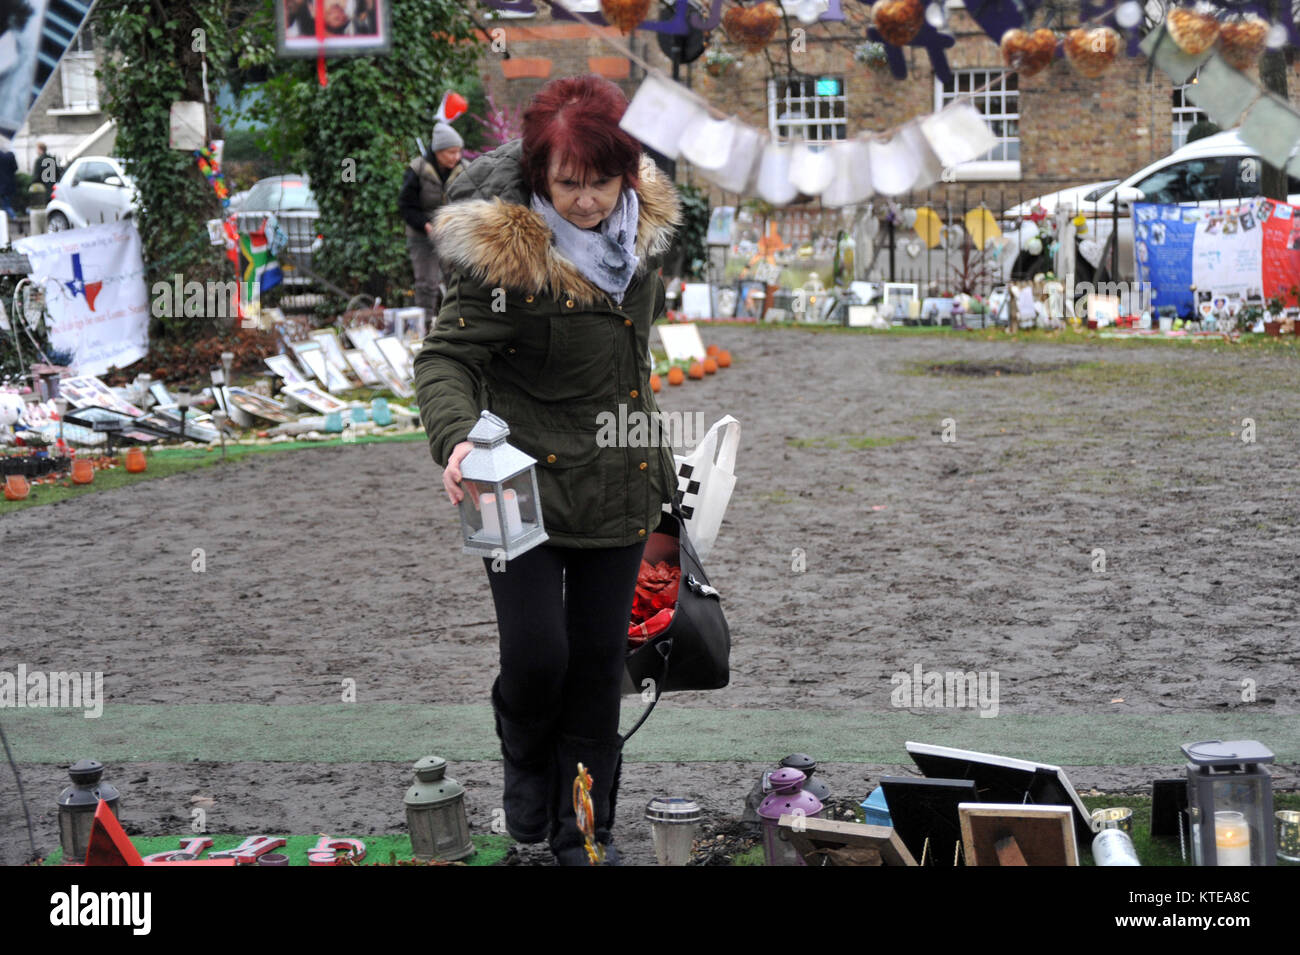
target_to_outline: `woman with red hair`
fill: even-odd
[[[506,828],[520,843],[548,842],[558,864],[588,864],[570,793],[579,761],[591,773],[595,836],[610,862],[618,859],[610,844],[622,751],[618,723],[628,626],[643,548],[676,488],[671,448],[646,444],[644,432],[603,441],[602,423],[658,413],[649,380],[649,328],[664,311],[664,287],[655,270],[681,217],[675,188],[618,125],[628,101],[615,84],[591,75],[555,80],[540,90],[524,113],[523,136],[476,160],[460,176],[434,221],[434,238],[449,275],[446,299],[415,363],[420,414],[450,502],[462,500],[460,463],[472,447],[466,437],[485,407],[508,422],[511,442],[535,458],[546,542],[509,562],[484,559],[500,632],[500,671],[491,693],[503,758]]]

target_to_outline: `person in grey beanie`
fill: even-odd
[[[429,151],[413,159],[406,170],[398,201],[399,210],[405,223],[406,239],[415,278],[415,305],[427,309],[432,319],[440,305],[441,266],[432,237],[432,220],[435,212],[446,203],[447,190],[467,165],[462,159],[463,139],[449,124],[440,121],[433,127]]]

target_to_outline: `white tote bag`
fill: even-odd
[[[674,455],[682,510],[688,534],[700,559],[706,559],[713,545],[735,484],[734,466],[740,438],[740,424],[734,417],[727,415],[714,423],[699,445],[686,456]]]

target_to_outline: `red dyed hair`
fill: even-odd
[[[553,155],[577,168],[580,180],[586,172],[625,177],[625,186],[635,189],[639,186],[638,173],[642,148],[639,142],[618,125],[628,105],[625,95],[615,83],[598,76],[590,74],[553,80],[536,94],[523,114],[523,164],[526,181],[531,191],[549,199],[548,170]]]

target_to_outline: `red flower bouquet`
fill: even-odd
[[[640,567],[629,629],[629,647],[640,646],[647,639],[664,630],[671,621],[672,613],[676,606],[680,573],[680,567],[668,561],[661,561],[653,565],[643,560]]]

